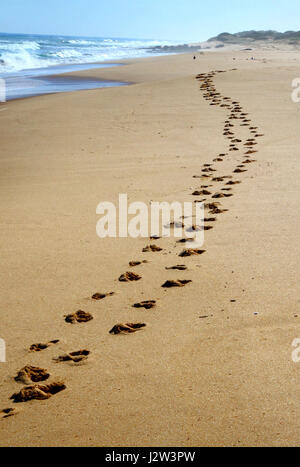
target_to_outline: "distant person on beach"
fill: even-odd
[[[193,59],[196,60],[196,56],[194,56]]]

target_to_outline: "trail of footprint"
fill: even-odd
[[[257,143],[255,139],[264,136],[257,131],[258,127],[250,126],[251,119],[247,118],[248,113],[242,111],[242,107],[238,101],[233,101],[230,97],[224,96],[217,92],[212,78],[218,73],[224,73],[224,70],[216,70],[209,73],[199,74],[196,78],[203,82],[199,88],[204,91],[203,95],[212,105],[230,109],[230,113],[224,124],[223,134],[230,140],[229,152],[239,151],[237,145],[243,141],[236,137],[232,120],[241,120],[240,126],[249,127],[249,133],[254,134],[254,138],[250,138],[243,144],[250,149],[244,154],[248,155],[258,152],[253,148]],[[34,399],[43,400],[67,388],[64,383],[57,382],[46,385],[36,384],[23,387],[20,392],[13,394],[10,398],[16,402],[23,402]],[[15,379],[26,384],[33,382],[38,382],[48,379],[51,375],[45,370],[37,367],[27,366],[19,371]],[[116,325],[111,329],[110,334],[130,334],[145,328],[146,323],[126,323]],[[88,358],[90,351],[85,349],[56,357],[55,362],[71,362],[78,363]],[[94,317],[89,313],[80,310],[75,313],[66,316],[65,320],[69,323],[81,323],[91,321]],[[168,280],[161,286],[164,288],[183,287],[193,281],[189,280]],[[228,210],[220,208],[220,203],[211,202],[204,205],[211,215],[220,214]],[[213,173],[217,171],[211,164],[205,163],[202,169],[202,174],[193,178],[211,178]],[[132,272],[127,272],[119,277],[120,282],[140,281],[141,276]],[[39,352],[60,341],[54,340],[44,344],[33,344],[29,349],[34,352]],[[194,249],[184,249],[179,256],[184,257],[202,255],[206,250]],[[134,308],[152,309],[156,304],[155,299],[133,304]],[[92,300],[102,300],[107,297],[114,295],[114,292],[102,293],[97,292],[92,296]],[[209,196],[213,194],[206,189],[210,186],[201,186],[201,191],[194,191],[193,196]],[[16,414],[15,409],[9,408],[0,412],[0,418],[5,418]],[[150,245],[143,249],[143,253],[163,251],[157,245]],[[184,264],[170,267],[166,267],[165,270],[177,270],[184,271],[188,269]],[[144,261],[131,261],[128,266],[135,267],[148,262]],[[223,162],[224,158],[229,153],[222,153],[212,162]],[[211,198],[229,197],[234,194],[216,193]],[[243,165],[235,167],[234,173],[244,173]],[[212,182],[223,182],[225,178],[232,178],[228,177],[215,177]],[[230,180],[225,185],[238,185],[240,181]],[[256,161],[251,159],[245,159],[242,164],[250,164]],[[204,222],[215,222],[216,218],[207,218]],[[204,226],[204,230],[210,230],[213,226]],[[158,236],[152,236],[150,240],[159,240]],[[231,188],[222,188],[222,192],[231,190]],[[196,230],[197,226],[191,227]]]

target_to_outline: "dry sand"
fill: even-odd
[[[248,60],[254,52],[221,52],[201,55],[194,62],[190,54],[137,60],[118,68],[84,72],[79,74],[135,82],[133,86],[39,97],[7,103],[0,115],[1,290],[1,313],[0,336],[7,342],[7,363],[0,363],[0,409],[15,407],[16,415],[0,420],[0,446],[299,446],[299,365],[292,361],[292,341],[299,336],[299,249],[300,105],[291,101],[291,80],[299,76],[299,54],[275,51],[257,51],[255,61]],[[117,202],[119,193],[128,193],[129,201],[190,201],[192,192],[203,184],[212,184],[211,193],[219,192],[226,184],[192,178],[201,173],[204,163],[214,163],[214,176],[232,175],[243,183],[233,186],[233,197],[218,200],[228,212],[217,215],[213,230],[206,232],[204,255],[187,258],[177,257],[183,247],[170,238],[154,242],[164,249],[161,253],[141,253],[149,241],[144,239],[99,239],[95,232],[97,204],[101,201]],[[229,141],[222,131],[229,109],[209,105],[194,76],[214,70],[232,70],[212,77],[217,91],[238,101],[260,133],[254,163],[246,165],[247,173],[231,174],[244,158],[244,142],[249,136],[249,127],[240,127],[240,120],[234,120],[234,137],[242,139],[238,151],[227,152]],[[46,400],[14,403],[8,398],[24,386],[13,378],[25,364],[46,369],[52,376],[42,384],[63,380],[67,389]],[[148,326],[131,335],[110,335],[109,331],[116,323],[143,322]],[[86,348],[92,354],[80,363],[69,362],[55,363],[53,357]],[[94,320],[81,324],[67,324],[63,317],[80,309],[92,313]],[[165,280],[192,279],[186,287],[165,290],[161,286]],[[139,282],[123,283],[118,281],[120,274],[131,270],[143,276]],[[40,352],[27,351],[33,343],[47,342],[54,339],[61,341]],[[149,310],[131,308],[135,302],[157,300],[157,306]],[[91,300],[92,293],[112,291],[116,294],[99,301]],[[165,267],[186,263],[188,271],[169,271]],[[130,269],[127,262],[144,259],[150,262]],[[218,154],[228,152],[223,162],[212,162]]]

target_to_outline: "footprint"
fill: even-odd
[[[134,304],[133,307],[136,308],[141,308],[150,309],[156,306],[156,301],[154,300],[149,300],[147,301],[143,301],[139,303]]]
[[[129,265],[130,267],[134,267],[139,266],[139,265],[148,263],[148,261],[146,260],[142,260],[144,261],[133,261],[129,262]]]
[[[185,249],[178,255],[181,257],[188,257],[197,255],[201,255],[205,253],[206,251],[207,250],[195,249]]]
[[[221,214],[228,211],[228,209],[222,209],[217,206],[213,206],[214,203],[212,203],[212,207],[210,209],[209,214],[215,215],[216,214]]]
[[[204,173],[211,172],[216,172],[216,170],[211,168],[204,168],[206,169],[202,169],[203,174]]]
[[[216,177],[212,179],[212,181],[217,182],[223,182],[224,180],[224,178],[222,177]]]
[[[212,210],[211,209],[210,214],[221,214],[229,211],[227,210],[229,209],[223,209],[217,208]]]
[[[233,194],[219,193],[216,194],[212,196],[213,199],[217,199],[226,197],[230,197],[234,195]]]
[[[212,193],[210,192],[209,191],[204,189],[204,190],[199,191],[195,191],[191,194],[194,196],[204,196],[209,195]]]
[[[47,370],[37,367],[29,366],[27,365],[20,370],[15,378],[16,381],[21,382],[24,384],[29,384],[43,381],[47,380],[50,376],[50,375],[47,371]]]
[[[146,327],[146,324],[144,323],[127,323],[123,324],[118,324],[113,327],[109,332],[111,334],[117,335],[118,334],[128,334],[136,332],[140,330],[145,327]]]
[[[184,286],[192,282],[191,280],[168,280],[161,286],[164,288],[185,287]]]
[[[162,251],[162,248],[159,247],[155,245],[150,245],[146,247],[141,251],[144,252],[158,252]]]
[[[50,346],[59,343],[59,340],[53,340],[46,343],[40,343],[31,345],[30,349],[28,350],[32,351],[37,352],[44,350]]]
[[[240,181],[230,181],[225,184],[227,185],[234,185],[239,184],[242,182]]]
[[[193,225],[185,230],[187,231],[185,232],[197,232],[202,230],[204,229],[200,226]],[[188,239],[187,241],[191,240],[192,239]]]
[[[243,170],[239,168],[235,169],[233,173],[242,173],[247,172],[247,170]]]
[[[205,203],[204,207],[207,209],[211,209],[216,208],[221,204],[218,202],[213,202],[209,203]]]
[[[136,274],[132,272],[126,272],[119,277],[119,281],[121,282],[125,282],[138,281],[142,279],[142,277],[137,274]]]
[[[34,385],[23,387],[20,392],[14,394],[9,398],[16,403],[24,402],[29,401],[34,399],[39,400],[43,400],[48,399],[52,396],[60,392],[66,388],[65,384],[61,382],[56,382],[46,385]]]
[[[65,316],[65,321],[69,323],[73,324],[77,322],[80,323],[84,323],[92,320],[93,318],[93,317],[89,312],[85,312],[85,311],[80,310],[72,314],[70,314]]]
[[[164,269],[169,270],[178,270],[183,271],[188,269],[187,266],[183,265],[175,265],[177,266],[167,267]]]
[[[114,292],[111,292],[109,293],[104,294],[100,293],[95,293],[92,297],[93,300],[101,300],[109,296],[111,296],[115,294]]]
[[[175,243],[181,243],[179,244],[184,243],[188,243],[194,240],[190,239],[191,238],[184,238],[179,240]]]
[[[247,160],[243,161],[243,164],[247,164],[256,162],[256,160],[245,159]]]
[[[68,354],[62,355],[54,359],[57,363],[71,361],[75,363],[77,363],[87,359],[90,354],[90,351],[86,350],[80,350],[78,351],[72,352]]]
[[[4,419],[8,418],[17,414],[19,412],[14,408],[7,408],[0,411],[0,419]]]

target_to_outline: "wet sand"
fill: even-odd
[[[299,105],[291,101],[291,81],[298,76],[299,60],[296,53],[260,50],[252,62],[248,52],[222,52],[206,54],[192,61],[192,54],[135,60],[119,68],[81,72],[75,75],[134,82],[132,86],[39,97],[10,102],[0,114],[1,292],[1,337],[7,342],[7,363],[0,363],[0,409],[13,408],[15,412],[0,414],[0,446],[295,446],[299,444],[299,365],[292,361],[292,341],[299,336],[299,171]],[[172,239],[99,239],[96,235],[96,207],[100,201],[117,202],[119,193],[128,193],[129,201],[185,201],[205,199],[209,230],[205,232],[204,254],[180,257],[183,247]],[[27,393],[31,379],[40,379],[31,395],[42,400],[16,402]],[[141,277],[139,281],[120,282],[119,277],[128,271]],[[161,287],[168,281],[192,281],[181,287]],[[28,350],[35,343],[51,344],[41,351]],[[132,307],[144,301],[156,301],[148,309]],[[142,252],[149,244],[156,244],[162,251]],[[95,293],[111,294],[99,300],[91,299]],[[26,364],[41,370],[28,369],[14,378]],[[187,270],[165,269],[178,265],[187,265]],[[129,261],[149,261],[130,268]],[[213,69],[227,72],[209,74]],[[205,190],[210,194],[192,195]],[[147,326],[133,328],[138,322]],[[73,316],[80,309],[86,313]]]

